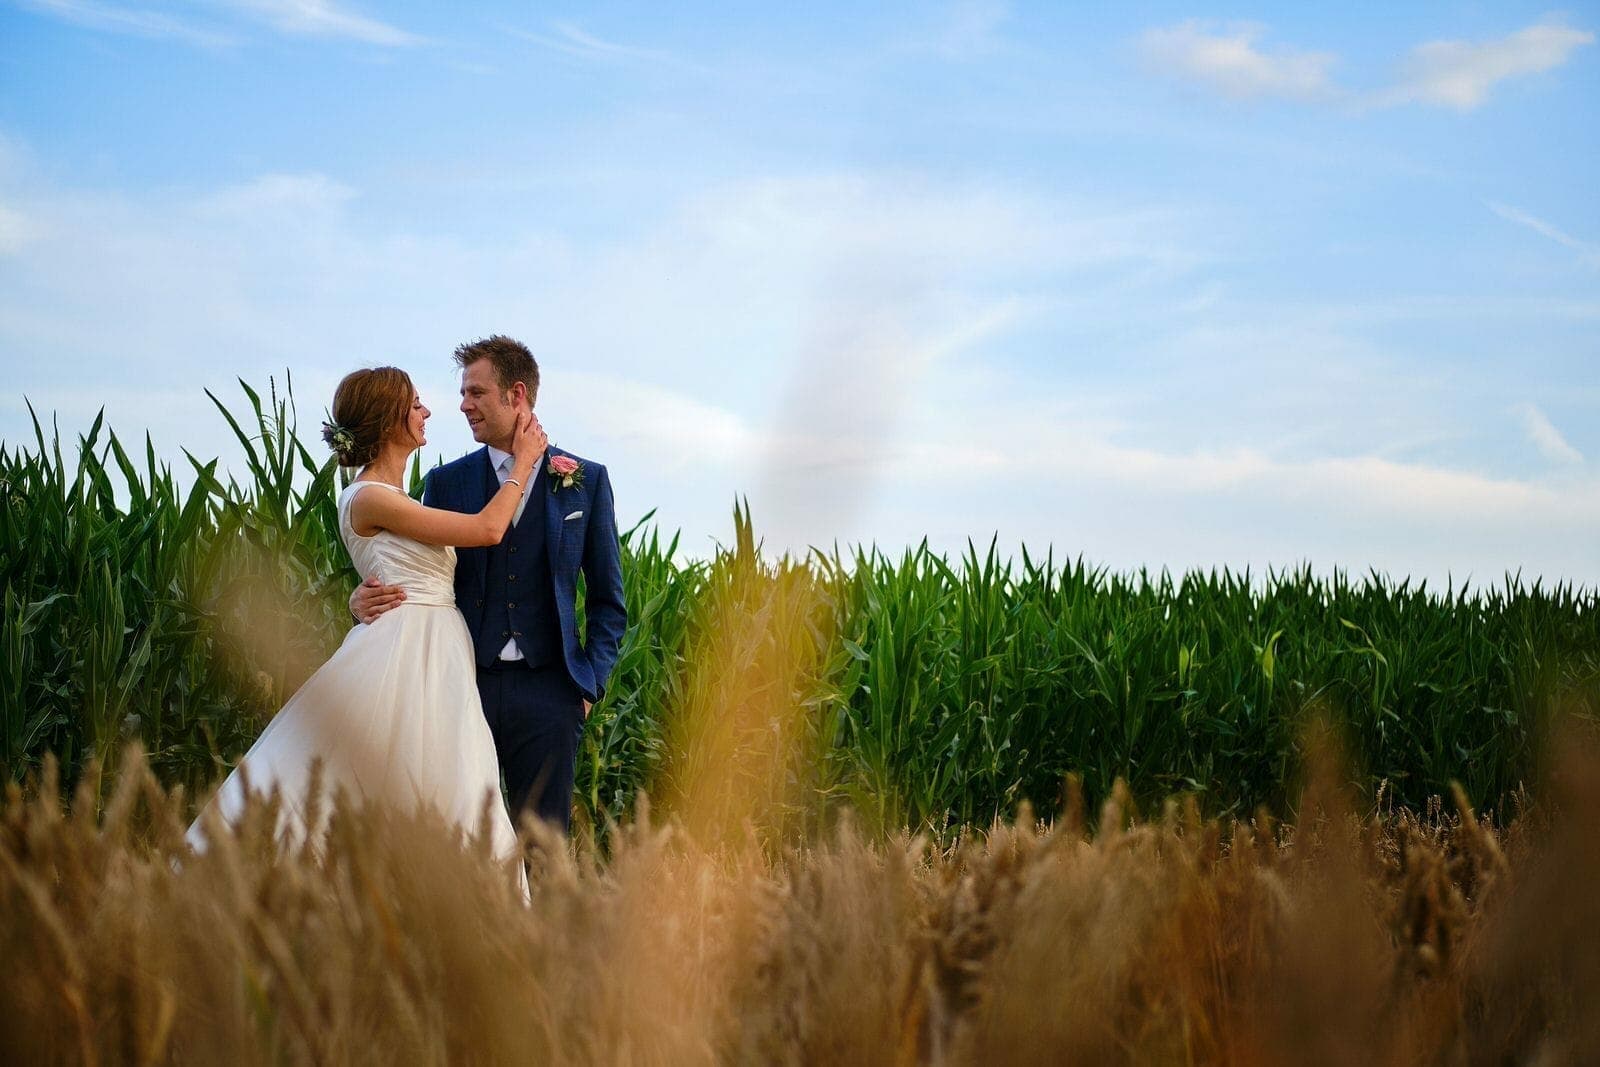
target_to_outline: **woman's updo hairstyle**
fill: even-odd
[[[415,396],[413,384],[406,372],[394,367],[378,367],[351,372],[337,386],[331,411],[332,423],[324,423],[323,437],[342,467],[362,467],[375,460],[386,437],[404,424]]]

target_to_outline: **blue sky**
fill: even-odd
[[[696,554],[731,535],[731,501],[746,493],[768,547],[920,541],[957,552],[969,537],[1083,556],[1116,568],[1296,565],[1495,582],[1506,571],[1600,585],[1600,8],[1509,4],[1289,5],[454,5],[268,0],[27,0],[0,4],[0,441],[31,441],[24,396],[76,434],[102,405],[123,436],[149,432],[161,454],[238,455],[202,388],[228,398],[287,369],[311,425],[345,370],[383,362],[408,368],[434,411],[428,456],[467,450],[448,354],[458,341],[502,331],[529,342],[545,371],[539,411],[557,443],[610,465],[625,522],[653,508]]]

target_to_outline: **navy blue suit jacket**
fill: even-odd
[[[588,700],[599,701],[615,665],[626,622],[619,536],[615,523],[613,494],[605,467],[550,446],[541,464],[547,467],[551,456],[568,456],[582,465],[582,484],[549,492],[546,481],[538,483],[533,491],[546,492],[546,536],[565,661],[569,675]],[[482,448],[434,469],[424,478],[424,505],[465,513],[477,513],[487,504],[487,487],[492,476],[487,448]],[[483,603],[489,597],[505,599],[506,590],[485,590],[489,551],[484,548],[458,548],[455,575],[456,601],[476,641],[484,623]],[[586,633],[580,643],[575,620],[577,575],[584,575]]]

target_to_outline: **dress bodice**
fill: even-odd
[[[376,576],[383,584],[400,586],[406,590],[406,604],[444,606],[454,606],[454,574],[457,553],[453,547],[430,545],[383,529],[369,537],[355,533],[350,518],[350,509],[355,496],[363,490],[402,492],[398,487],[381,482],[357,481],[347,487],[339,497],[338,508],[341,535],[357,570],[364,578]]]

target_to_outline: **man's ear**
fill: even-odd
[[[510,391],[510,398],[513,405],[518,407],[530,405],[530,399],[527,388],[525,383],[518,381],[513,384]]]

